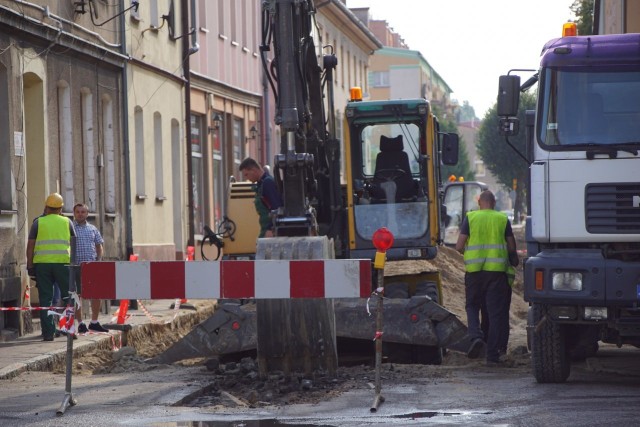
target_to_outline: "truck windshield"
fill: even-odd
[[[605,72],[582,68],[576,70],[568,69],[546,69],[541,80],[541,113],[539,117],[538,140],[550,149],[584,149],[584,145],[609,145],[640,146],[640,70],[625,69],[613,72],[610,68]]]

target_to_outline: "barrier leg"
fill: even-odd
[[[65,395],[62,403],[60,407],[55,414],[58,416],[62,416],[65,412],[67,408],[71,406],[75,406],[77,403],[76,399],[73,396],[71,389],[72,380],[73,352],[73,334],[69,333],[67,335],[66,369],[65,382]]]
[[[374,401],[370,409],[371,412],[376,412],[379,405],[385,401],[385,399],[381,394],[381,376],[382,354],[382,341],[383,319],[383,275],[384,277],[383,268],[378,271],[378,287],[375,294],[378,296],[376,319],[375,368],[375,392]]]

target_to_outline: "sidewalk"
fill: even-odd
[[[43,342],[38,321],[34,321],[34,332],[12,341],[0,342],[0,380],[14,377],[25,371],[32,370],[46,371],[52,369],[55,364],[66,358],[67,344],[67,337],[62,335],[51,342]],[[135,310],[129,310],[126,324],[130,324],[135,329],[143,325],[156,322],[168,322],[179,316],[196,316],[198,311],[205,310],[214,306],[217,300],[190,300],[189,304],[196,307],[196,311],[191,309],[181,308],[177,310],[170,308],[175,300],[145,300],[141,302],[150,314],[146,315],[141,305]],[[111,346],[112,341],[119,338],[120,331],[112,331],[108,333],[97,333],[79,334],[77,339],[73,341],[74,356],[90,351],[99,347]],[[103,326],[112,323],[113,315],[118,308],[117,306],[111,306],[109,314],[100,313],[98,320]],[[89,322],[88,315],[84,320],[88,326]],[[34,311],[34,319],[39,315]]]

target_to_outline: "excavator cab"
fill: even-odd
[[[441,144],[437,128],[437,121],[431,112],[429,102],[423,99],[409,100],[350,102],[346,108],[347,133],[344,137],[347,167],[347,185],[349,237],[349,258],[372,258],[376,252],[371,240],[374,232],[381,227],[386,227],[393,233],[395,240],[394,246],[387,253],[387,260],[430,259],[436,256],[440,220],[438,186]]]

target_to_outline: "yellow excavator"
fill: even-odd
[[[202,245],[217,244],[226,260],[329,258],[373,259],[377,251],[371,239],[375,231],[385,226],[394,236],[394,245],[385,253],[388,261],[433,259],[444,237],[443,187],[440,166],[458,163],[458,135],[441,132],[429,101],[422,98],[363,102],[360,88],[351,89],[351,99],[345,107],[345,124],[341,143],[336,134],[333,101],[333,72],[338,62],[334,54],[320,55],[315,35],[315,9],[313,1],[289,0],[263,1],[263,58],[276,103],[275,122],[281,129],[280,152],[274,157],[273,172],[285,205],[272,213],[275,237],[258,239],[258,220],[253,206],[254,190],[249,182],[230,183],[226,218],[216,234],[208,230]],[[365,298],[315,301],[221,301],[217,312],[155,360],[167,363],[188,357],[258,350],[258,363],[270,365],[269,369],[307,369],[324,364],[328,354],[346,348],[358,348],[372,355],[375,325]],[[390,360],[436,364],[441,362],[443,347],[466,350],[466,328],[458,318],[443,307],[440,276],[438,271],[417,271],[384,279],[384,332],[385,356]],[[288,343],[305,341],[303,361],[290,360]],[[372,291],[383,272],[373,269]]]

